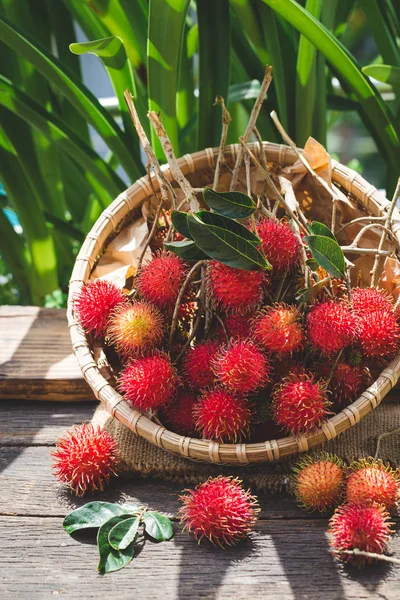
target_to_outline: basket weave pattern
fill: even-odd
[[[357,423],[377,406],[396,383],[400,375],[400,355],[396,356],[382,372],[378,378],[357,400],[329,419],[320,427],[306,434],[266,441],[262,443],[238,444],[228,444],[177,435],[151,420],[138,411],[132,408],[101,374],[94,359],[87,337],[74,316],[74,299],[88,280],[94,267],[110,238],[130,213],[153,195],[147,177],[143,177],[118,196],[114,202],[103,212],[88,235],[77,257],[70,283],[67,314],[73,348],[84,377],[98,398],[112,416],[116,418],[138,435],[169,452],[181,455],[190,459],[226,464],[242,465],[259,462],[272,461],[300,452],[304,452],[333,439]],[[332,178],[334,183],[357,200],[370,216],[383,216],[391,203],[354,171],[332,160]],[[200,152],[183,156],[178,162],[182,172],[186,176],[215,167],[219,148],[208,148]],[[267,160],[281,167],[292,165],[297,159],[295,152],[287,146],[270,143],[264,143]],[[228,166],[234,166],[238,149],[237,144],[225,147],[225,160]],[[400,213],[396,208],[393,215],[393,232],[400,243]],[[260,153],[258,144],[248,144],[258,158]],[[169,168],[162,168],[168,180],[173,181]],[[158,183],[154,179],[154,187],[158,191]]]

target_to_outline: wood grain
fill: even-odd
[[[83,378],[72,349],[66,318],[66,311],[62,309],[46,309],[35,307],[14,307],[2,306],[0,310],[0,399],[18,398],[40,400],[70,401],[94,399],[92,391]]]

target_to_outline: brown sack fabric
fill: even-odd
[[[100,405],[95,412],[92,422],[109,432],[118,444],[122,461],[121,468],[123,472],[130,472],[143,477],[151,477],[169,480],[188,485],[194,485],[212,476],[222,474],[238,476],[257,490],[265,490],[278,491],[286,488],[291,469],[298,457],[287,459],[274,463],[262,463],[243,468],[215,465],[192,461],[171,454],[136,435],[113,417]],[[374,455],[376,448],[376,440],[379,435],[400,427],[400,405],[396,402],[384,403],[368,415],[359,423],[323,447],[324,451],[337,454],[347,462],[366,456]],[[400,433],[396,433],[381,440],[379,458],[391,462],[393,466],[400,466]]]

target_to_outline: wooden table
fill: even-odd
[[[148,543],[128,567],[119,572],[102,576],[97,573],[97,549],[91,536],[70,537],[62,530],[62,520],[69,511],[87,502],[88,498],[77,500],[52,478],[50,453],[58,437],[72,425],[90,419],[95,408],[95,402],[77,402],[69,403],[28,401],[14,398],[0,400],[0,599],[34,600],[57,597],[76,599],[109,599],[162,600],[210,598],[255,600],[261,598],[326,600],[377,599],[397,600],[400,596],[400,567],[380,564],[361,571],[341,566],[331,556],[327,542],[327,519],[315,515],[309,516],[298,509],[291,498],[283,494],[258,494],[263,511],[254,533],[236,548],[221,550],[204,544],[199,546],[176,526],[176,536],[169,542],[154,544]],[[183,486],[159,481],[120,477],[104,493],[97,495],[96,499],[110,501],[136,501],[175,516],[178,508],[177,498]],[[391,550],[400,558],[400,540],[396,537],[391,544]],[[65,383],[62,377],[56,399],[62,394]],[[35,362],[35,353],[31,353],[31,362]]]

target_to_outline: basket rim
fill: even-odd
[[[333,439],[354,425],[378,406],[385,396],[398,381],[400,374],[400,353],[383,370],[376,380],[351,404],[308,433],[259,442],[230,444],[179,435],[156,423],[130,405],[102,375],[95,361],[85,333],[74,317],[73,303],[82,286],[87,282],[107,239],[127,214],[153,194],[146,175],[126,189],[102,213],[87,236],[76,259],[70,281],[67,316],[73,349],[84,377],[97,397],[105,406],[107,411],[135,433],[167,451],[190,459],[222,464],[243,465],[259,462],[268,462],[309,450]],[[333,181],[355,197],[369,213],[380,215],[390,207],[391,203],[355,171],[331,159]],[[201,151],[185,155],[177,161],[185,176],[197,170],[215,166],[219,148],[208,148]],[[282,167],[292,165],[297,159],[297,154],[288,146],[263,141],[263,146],[268,160]],[[235,162],[240,144],[225,146],[224,157],[227,162]],[[399,223],[392,231],[400,243],[400,213],[396,207],[393,213],[393,219]],[[169,180],[174,181],[168,165],[162,165],[162,170]],[[260,153],[259,143],[248,144],[257,157]],[[158,183],[154,178],[154,188],[158,189]]]

